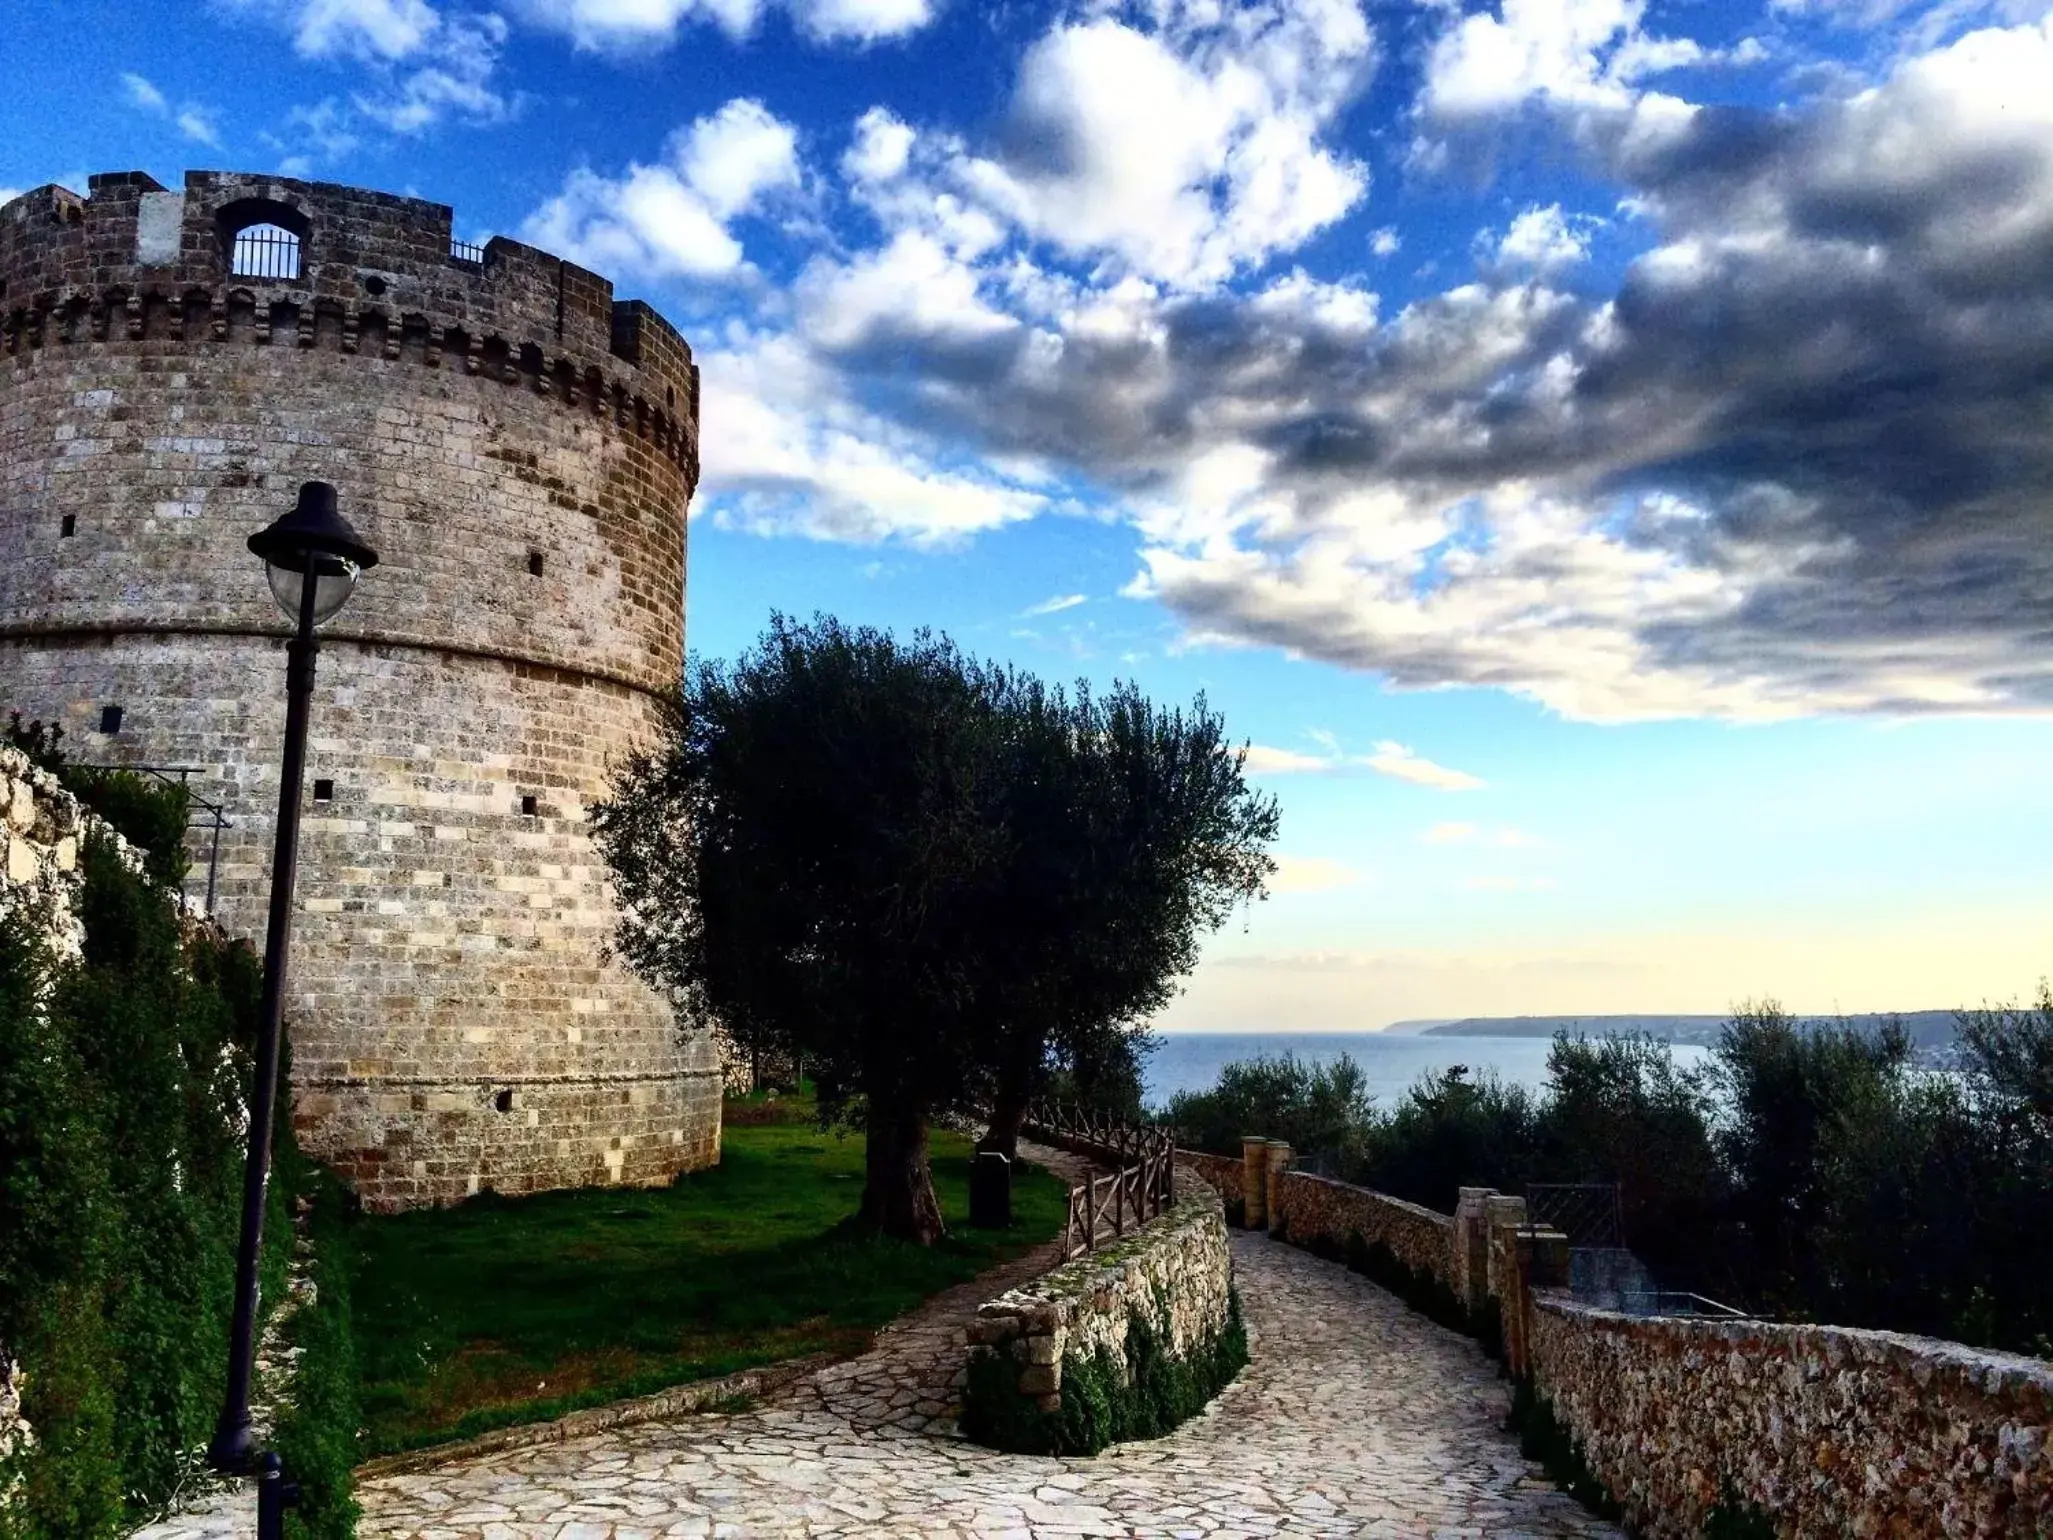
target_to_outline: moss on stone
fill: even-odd
[[[1220,1326],[1180,1356],[1173,1354],[1154,1320],[1169,1320],[1168,1302],[1158,1292],[1153,1320],[1143,1309],[1129,1309],[1124,1346],[1125,1368],[1102,1343],[1090,1354],[1068,1353],[1063,1360],[1059,1410],[1047,1412],[1017,1391],[1018,1366],[1004,1352],[983,1347],[971,1355],[960,1426],[971,1441],[1014,1453],[1091,1455],[1114,1443],[1160,1437],[1203,1410],[1248,1362],[1246,1334],[1237,1290],[1229,1287],[1227,1316]]]

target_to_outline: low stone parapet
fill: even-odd
[[[1529,1343],[1533,1382],[1637,1530],[1653,1540],[1696,1536],[1718,1505],[1768,1514],[1780,1534],[1805,1536],[2036,1537],[2053,1534],[2053,1363],[1904,1334],[1826,1326],[1624,1315],[1577,1303],[1562,1292],[1539,1290],[1532,1294]]]
[[[1182,1416],[1203,1403],[1246,1360],[1232,1288],[1232,1266],[1221,1200],[1211,1186],[1192,1182],[1169,1210],[1110,1247],[1085,1254],[981,1306],[969,1329],[970,1366],[962,1419],[965,1435],[997,1447],[1039,1452],[1089,1452],[1123,1436],[1151,1436],[1168,1428],[1143,1425],[1121,1402],[1162,1401],[1161,1387],[1138,1383],[1164,1374],[1176,1383],[1167,1399],[1185,1402]]]
[[[1279,1226],[1290,1241],[1299,1245],[1345,1247],[1352,1233],[1371,1245],[1381,1243],[1415,1273],[1429,1274],[1452,1287],[1454,1283],[1454,1218],[1374,1190],[1302,1172],[1283,1172],[1271,1196]]]
[[[1227,1157],[1179,1147],[1176,1153],[1176,1164],[1180,1170],[1188,1173],[1211,1188],[1227,1205],[1244,1202],[1244,1161],[1237,1157]]]

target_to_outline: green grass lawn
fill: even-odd
[[[862,1188],[863,1140],[822,1132],[807,1118],[727,1127],[721,1164],[662,1189],[599,1189],[507,1199],[486,1195],[452,1209],[359,1219],[352,1227],[358,1256],[353,1301],[369,1456],[472,1435],[796,1355],[861,1349],[872,1331],[931,1295],[1053,1236],[1065,1215],[1065,1186],[1037,1166],[1016,1171],[1013,1228],[998,1233],[967,1228],[970,1140],[937,1130],[932,1146],[935,1187],[951,1234],[931,1249],[860,1233],[851,1222]]]

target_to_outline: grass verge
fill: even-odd
[[[1013,1227],[998,1233],[967,1228],[971,1141],[936,1129],[931,1147],[935,1187],[951,1233],[935,1247],[922,1248],[863,1232],[850,1219],[863,1187],[863,1141],[800,1121],[750,1122],[726,1131],[721,1164],[662,1189],[598,1189],[507,1199],[487,1195],[451,1209],[358,1219],[350,1228],[356,1257],[352,1291],[365,1427],[361,1457],[423,1447],[813,1352],[860,1350],[873,1330],[929,1297],[1051,1237],[1064,1219],[1066,1188],[1038,1167],[1021,1166],[1015,1182]]]

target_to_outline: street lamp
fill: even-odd
[[[320,481],[302,483],[295,508],[249,539],[247,547],[264,561],[272,594],[297,629],[288,649],[286,728],[272,871],[261,1002],[226,1394],[207,1457],[216,1470],[243,1475],[252,1469],[254,1451],[249,1406],[258,1287],[257,1270],[265,1207],[280,1050],[281,1010],[295,880],[300,801],[310,700],[318,650],[315,625],[333,617],[350,598],[360,573],[376,565],[378,557],[338,512],[335,487]],[[278,1486],[274,1456],[268,1463],[266,1487]]]

